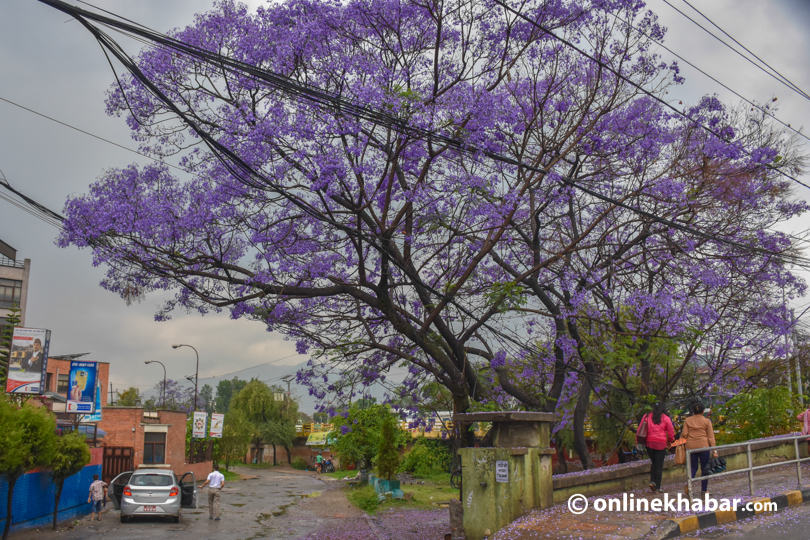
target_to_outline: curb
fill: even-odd
[[[724,524],[771,512],[749,510],[744,508],[740,508],[732,510],[708,512],[679,518],[672,518],[665,520],[662,524],[655,527],[647,538],[649,540],[667,540],[681,535]],[[770,497],[764,497],[751,500],[750,503],[775,503],[777,512],[790,506],[799,505],[810,501],[810,487],[799,490],[794,490]]]

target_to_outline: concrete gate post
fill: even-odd
[[[555,414],[532,412],[483,412],[454,415],[454,422],[492,422],[494,448],[463,448],[459,450],[462,463],[462,500],[464,529],[467,540],[480,540],[492,534],[533,508],[549,508],[553,503],[552,466],[551,462],[554,451],[549,447],[551,425],[556,419]]]

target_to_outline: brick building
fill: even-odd
[[[147,411],[140,407],[103,407],[102,420],[98,427],[107,433],[104,440],[105,452],[105,462],[104,471],[105,481],[108,481],[118,473],[138,468],[163,468],[172,470],[179,475],[192,470],[198,478],[204,477],[213,470],[211,461],[190,465],[186,464],[186,413],[179,411]]]

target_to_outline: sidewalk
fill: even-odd
[[[572,540],[588,539],[599,540],[636,540],[648,536],[654,528],[668,518],[690,516],[693,512],[598,512],[593,509],[593,501],[597,498],[607,499],[623,497],[623,493],[589,498],[589,509],[579,516],[570,512],[566,503],[562,503],[545,510],[535,510],[494,534],[490,540],[535,540],[539,539]],[[709,490],[713,499],[726,498],[744,503],[750,500],[782,493],[797,488],[796,465],[792,464],[773,467],[766,471],[756,471],[754,479],[755,489],[754,497],[749,494],[747,471],[709,482]],[[664,496],[640,489],[626,493],[633,493],[636,500],[643,498],[650,500]],[[683,492],[684,482],[662,486],[672,499],[679,492]],[[802,475],[805,486],[810,485],[810,462],[802,465]],[[700,491],[700,483],[696,482],[692,488]]]

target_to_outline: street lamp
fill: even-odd
[[[171,348],[176,349],[182,347],[188,347],[192,348],[195,352],[197,360],[196,367],[194,383],[195,389],[194,396],[194,400],[193,411],[196,412],[197,402],[198,376],[199,368],[199,355],[197,350],[193,346],[186,344],[173,344]]]
[[[145,364],[157,363],[161,365],[163,367],[164,373],[164,378],[162,392],[162,406],[165,410],[165,394],[167,382],[166,370],[165,366],[162,362],[158,361],[145,361]]]

